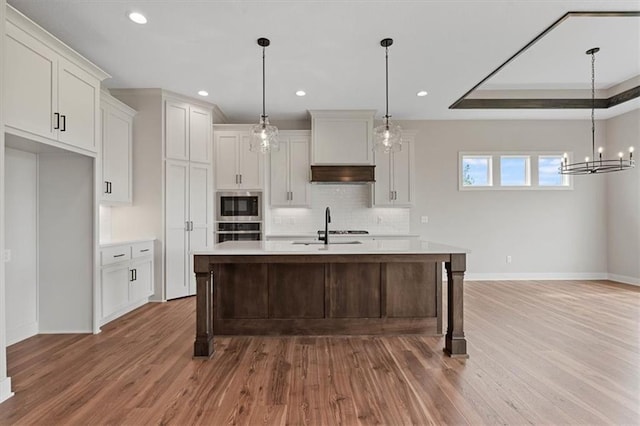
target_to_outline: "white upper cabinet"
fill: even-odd
[[[214,164],[216,189],[263,189],[264,158],[263,154],[250,151],[250,138],[248,129],[237,129],[231,130],[227,125],[214,126],[214,147],[215,155]]]
[[[373,202],[374,206],[401,207],[406,207],[413,204],[413,147],[414,135],[410,133],[403,135],[403,141],[402,150],[398,152],[387,154],[375,152],[375,175],[376,181],[373,187]]]
[[[375,110],[310,110],[312,121],[312,139],[311,164],[318,165],[339,165],[343,164],[356,165],[373,165],[372,140]]]
[[[6,132],[81,153],[96,155],[99,148],[100,129],[99,120],[100,81],[109,76],[14,9],[8,6],[7,11],[5,46],[6,51],[4,79],[5,94],[4,101]]]
[[[106,204],[132,204],[132,156],[133,120],[135,111],[103,91],[101,95],[102,129],[102,171],[103,177],[102,202]]]
[[[211,161],[211,126],[212,120],[211,111],[206,109],[194,106],[183,102],[171,100],[165,100],[165,128],[166,132],[165,139],[166,140],[165,157],[169,159],[182,160],[209,164]]]
[[[309,169],[310,171],[309,154],[310,136],[308,131],[281,131],[280,136],[280,150],[270,152],[270,206],[275,207],[310,207]]]

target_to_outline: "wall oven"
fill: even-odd
[[[258,222],[262,221],[262,192],[251,192],[245,191],[243,192],[235,191],[233,192],[216,192],[216,201],[217,221],[222,222],[244,222],[249,221]]]
[[[217,225],[216,236],[218,244],[226,241],[257,241],[262,240],[261,223],[257,222],[219,222]]]

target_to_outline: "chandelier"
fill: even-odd
[[[380,41],[381,46],[385,48],[386,76],[386,113],[384,117],[384,123],[373,130],[374,146],[374,150],[384,152],[384,153],[397,152],[401,150],[402,146],[401,130],[400,127],[391,123],[390,118],[388,104],[388,47],[393,44],[393,39],[389,38],[386,38]]]
[[[559,171],[561,174],[572,175],[604,173],[626,170],[634,167],[635,163],[633,156],[634,148],[630,146],[628,159],[624,159],[624,152],[618,152],[618,159],[602,159],[604,148],[598,147],[598,156],[596,159],[595,140],[595,55],[600,49],[595,47],[584,52],[591,56],[591,101],[592,99],[591,109],[592,157],[585,157],[585,162],[568,163],[568,154],[564,153]]]
[[[266,38],[259,38],[256,43],[262,47],[262,113],[258,124],[251,127],[250,151],[255,152],[260,152],[265,154],[271,151],[279,151],[278,131],[277,127],[270,125],[268,117],[265,111],[265,48],[270,45],[270,40]]]

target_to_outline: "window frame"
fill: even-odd
[[[570,159],[573,153],[566,151],[524,151],[458,151],[458,191],[485,191],[489,190],[494,191],[528,191],[532,190],[553,191],[573,190],[573,180],[571,175],[563,175],[563,185],[559,186],[551,185],[539,185],[539,163],[540,157],[562,157],[564,152],[568,153]],[[501,180],[501,157],[529,157],[528,165],[529,173],[529,185],[524,186],[520,185],[511,185],[503,186]],[[463,183],[463,160],[470,157],[485,158],[490,158],[491,178],[491,185],[465,186]]]
[[[468,190],[489,189],[493,187],[494,178],[493,155],[485,153],[464,153],[460,152],[459,155],[459,161],[458,182],[460,190]],[[464,185],[463,171],[464,169],[464,158],[477,159],[488,159],[488,168],[487,175],[488,185]]]

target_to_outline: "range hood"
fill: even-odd
[[[311,165],[311,183],[341,183],[345,184],[366,183],[375,183],[375,166],[371,165]]]

